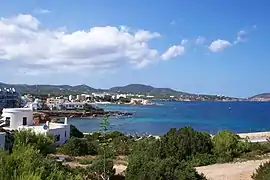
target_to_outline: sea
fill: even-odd
[[[131,117],[110,118],[110,129],[120,131],[127,134],[154,135],[161,135],[166,133],[171,128],[181,128],[187,126],[189,126],[199,131],[203,131],[214,134],[221,130],[229,130],[238,133],[269,131],[270,129],[270,102],[179,102],[161,101],[157,102],[164,105],[151,106],[127,105],[99,105],[106,110],[114,110],[133,113]],[[98,131],[101,119],[85,118],[75,118],[69,119],[69,123],[74,125],[81,131],[87,133]]]

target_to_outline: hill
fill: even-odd
[[[270,93],[264,93],[260,94],[253,96],[249,98],[250,100],[263,99],[270,99]]]
[[[180,91],[176,91],[172,89],[168,88],[156,88],[148,85],[138,84],[132,84],[128,85],[119,87],[114,87],[109,89],[110,92],[119,93],[126,93],[141,94],[158,95],[188,95],[189,93],[182,92]]]
[[[35,85],[17,84],[10,84],[0,83],[0,88],[15,88],[16,90],[17,91],[21,93],[47,93],[45,94],[54,93],[77,93],[96,92],[97,90],[93,88],[86,85],[71,86],[69,85]]]
[[[176,91],[172,89],[168,88],[156,88],[148,85],[138,84],[132,84],[124,86],[114,87],[113,87],[109,89],[96,89],[86,85],[79,85],[75,86],[65,85],[37,85],[15,84],[9,84],[1,83],[0,81],[0,88],[15,88],[18,92],[23,93],[45,93],[43,94],[56,93],[56,94],[61,93],[65,94],[72,93],[70,94],[79,93],[84,93],[101,92],[122,93],[144,94],[151,95],[162,95],[160,96],[169,95],[175,95],[173,96],[182,95],[191,95],[191,94],[179,91]]]
[[[96,89],[87,85],[78,85],[74,86],[66,85],[37,85],[15,84],[11,84],[1,83],[0,81],[0,88],[15,88],[18,93],[24,94],[28,93],[33,94],[41,94],[45,95],[49,94],[60,95],[66,95],[73,94],[73,95],[81,93],[105,92],[114,93],[130,93],[134,94],[153,95],[157,97],[158,98],[166,98],[170,96],[175,96],[177,97],[182,96],[187,97],[191,100],[201,100],[199,99],[208,100],[220,100],[225,98],[226,100],[227,98],[232,99],[229,97],[226,98],[214,95],[201,95],[188,93],[180,91],[178,91],[168,88],[157,88],[152,86],[140,84],[132,84],[124,86],[113,87],[109,89]]]

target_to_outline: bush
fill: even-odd
[[[208,133],[198,132],[189,127],[184,127],[186,128],[182,128],[177,131],[176,129],[172,129],[165,135],[161,139],[161,153],[163,157],[174,157],[179,160],[184,160],[191,156],[192,156],[199,153],[211,153],[212,148],[213,146],[211,138],[209,134]]]
[[[99,176],[104,175],[104,159],[100,158],[99,158],[95,160],[94,160],[92,164],[87,167],[87,168],[88,173],[90,173],[90,179],[99,179]],[[106,175],[110,177],[114,176],[115,172],[115,169],[113,167],[113,160],[109,159],[106,159],[105,162],[105,169]]]
[[[28,179],[37,180],[49,180],[53,179],[62,180],[72,180],[74,179],[81,180],[83,179],[80,173],[75,173],[70,169],[53,160],[45,158],[35,147],[31,146],[25,146],[25,145],[18,148],[14,149],[12,153],[8,154],[4,152],[0,152],[0,179],[20,180]]]
[[[93,159],[85,158],[81,158],[83,159],[78,159],[78,162],[83,165],[87,165],[92,164],[94,160]]]
[[[270,178],[270,162],[267,162],[259,166],[259,167],[256,171],[254,174],[253,172],[252,179],[257,180],[269,180]]]
[[[35,148],[40,151],[43,155],[46,155],[50,153],[54,153],[56,150],[56,148],[54,144],[54,140],[53,136],[49,135],[40,134],[36,134],[36,133],[30,130],[22,130],[15,132],[14,139],[13,149],[18,149],[22,147],[23,146],[31,146]]]
[[[80,138],[76,138],[72,137],[74,138],[69,139],[66,144],[65,144],[61,146],[59,151],[62,153],[69,155],[75,156],[92,155],[96,155],[97,153],[97,148],[93,143],[89,142],[85,139]]]
[[[84,136],[84,134],[80,131],[73,125],[71,123],[70,128],[70,137],[72,137],[83,138]]]
[[[146,156],[142,154],[141,155],[135,156],[132,158],[130,160],[128,167],[126,171],[126,179],[129,180],[145,179],[152,180],[160,179],[165,180],[170,180],[174,179],[183,180],[203,180],[206,178],[202,175],[199,175],[194,168],[190,166],[183,161],[182,162],[178,161],[173,158],[168,158],[164,159],[156,158],[150,159]]]
[[[214,146],[213,151],[217,158],[218,162],[228,162],[233,160],[233,158],[238,157],[241,153],[248,152],[249,150],[249,144],[247,141],[241,140],[239,136],[236,134],[232,132],[226,130],[218,132],[215,136],[214,135],[213,142]]]
[[[192,157],[189,162],[193,167],[206,166],[206,165],[215,164],[217,161],[216,157],[214,155],[210,154],[197,154],[193,156]]]

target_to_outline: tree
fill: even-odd
[[[78,138],[73,137],[69,139],[66,144],[62,145],[60,148],[60,152],[62,152],[62,153],[74,156],[92,155],[96,155],[97,153],[97,147],[92,143],[87,141],[87,139],[79,138]]]
[[[194,155],[197,154],[211,153],[212,148],[213,146],[210,135],[206,133],[194,131],[191,127],[185,127],[178,130],[174,129],[172,129],[166,134],[162,137],[160,141],[161,147],[161,154],[163,158],[170,157],[174,157],[178,159],[179,160],[185,160]]]
[[[106,135],[107,135],[109,128],[110,124],[108,116],[104,116],[101,122],[100,123],[100,129],[101,133],[100,137],[101,139],[99,140],[101,148],[102,150],[103,148],[103,174],[101,176],[102,179],[105,180],[110,178],[110,175],[107,174],[106,165],[107,160],[106,159],[106,154],[108,147],[108,146],[112,139],[111,138],[107,139]]]
[[[71,123],[70,128],[70,137],[72,137],[83,138],[84,136],[84,134],[80,131],[73,125]]]
[[[234,157],[236,157],[242,153],[248,151],[249,147],[249,143],[246,141],[241,141],[240,137],[236,134],[232,132],[226,130],[218,132],[215,136],[214,135],[213,142],[214,145],[213,150],[214,154],[218,157],[218,161],[221,162],[225,162],[232,161]]]
[[[267,162],[265,163],[261,165],[260,165],[258,169],[257,168],[255,173],[253,173],[252,178],[252,179],[257,180],[269,180],[270,178],[270,162]]]
[[[13,149],[18,149],[24,146],[28,146],[29,145],[35,148],[40,151],[43,155],[46,155],[50,153],[54,153],[56,150],[55,143],[54,145],[54,140],[53,136],[36,133],[34,131],[30,130],[19,130],[21,131],[16,131],[14,135],[14,140]]]
[[[45,158],[36,148],[30,145],[22,145],[20,148],[14,149],[12,153],[10,154],[4,152],[0,152],[0,179],[21,180],[27,179],[38,180],[49,180],[53,179],[60,180],[72,180],[74,179],[81,180],[83,179],[81,174],[73,172],[72,170],[67,168],[54,160]]]
[[[157,158],[150,159],[146,156],[141,154],[141,155],[137,154],[139,155],[130,159],[130,164],[127,169],[126,174],[126,179],[129,180],[145,179],[152,180],[157,180],[155,179],[164,180],[175,180],[173,179],[182,180],[205,180],[206,178],[202,175],[198,174],[195,169],[183,161],[181,162],[172,157],[163,159]]]
[[[96,160],[94,160],[94,162],[86,168],[89,174],[90,172],[90,178],[95,179],[99,179],[100,176],[105,177],[103,178],[107,177],[107,179],[111,178],[115,173],[115,169],[113,167],[113,160],[109,159],[106,159],[105,162],[104,162],[104,159],[100,158]],[[105,172],[104,169],[104,164],[105,163]]]

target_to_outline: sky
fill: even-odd
[[[108,88],[115,86],[137,83],[151,85],[157,87],[167,87],[182,91],[193,93],[214,94],[242,97],[248,97],[259,93],[270,92],[270,85],[269,81],[270,73],[270,1],[266,0],[255,1],[233,0],[224,1],[220,0],[158,0],[141,0],[133,1],[111,0],[78,0],[74,1],[58,0],[23,0],[25,1],[11,0],[1,2],[0,11],[0,82],[26,84],[67,84],[71,85],[86,84],[95,88]]]

